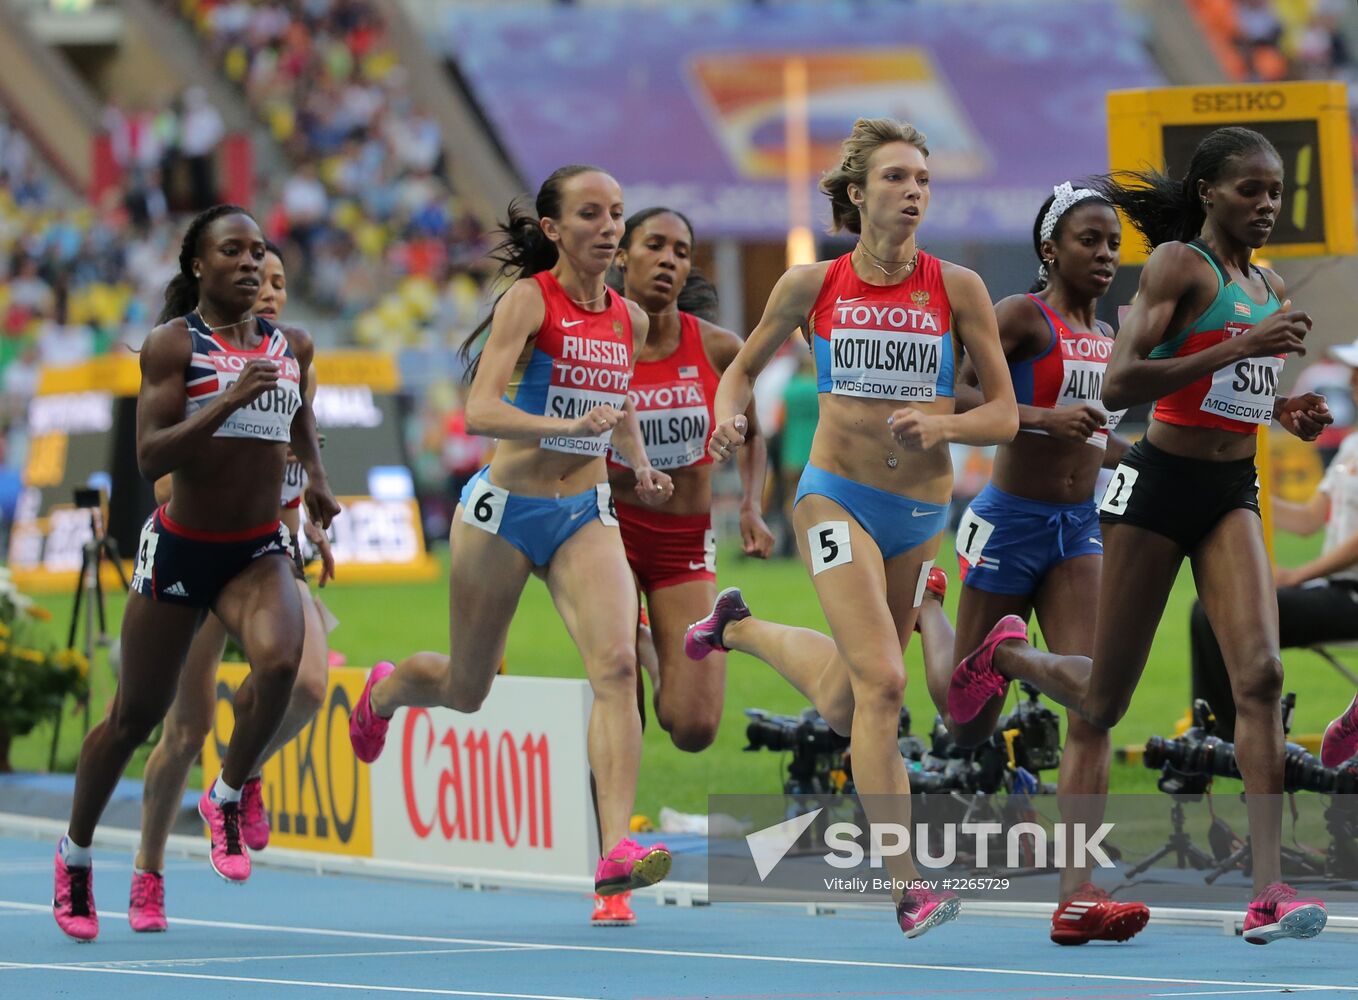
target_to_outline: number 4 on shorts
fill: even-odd
[[[1126,511],[1139,471],[1125,464],[1119,464],[1114,471],[1106,489],[1099,510],[1119,515]]]

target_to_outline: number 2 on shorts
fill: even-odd
[[[808,529],[807,537],[813,576],[826,570],[852,561],[851,543],[848,522],[842,520],[821,522]]]
[[[1098,509],[1121,516],[1126,511],[1139,471],[1125,464],[1119,464],[1114,471]]]

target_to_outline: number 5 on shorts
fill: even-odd
[[[852,561],[851,543],[848,522],[841,520],[821,522],[808,529],[807,536],[813,576],[826,570]]]
[[[1120,516],[1125,513],[1136,481],[1140,471],[1125,464],[1119,464],[1114,471],[1098,509]]]
[[[484,477],[475,483],[463,508],[462,520],[467,523],[493,534],[498,534],[499,529],[509,495],[508,491],[492,484]]]

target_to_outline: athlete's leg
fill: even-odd
[[[216,705],[216,677],[227,639],[226,629],[216,616],[209,613],[195,635],[179,678],[176,694],[165,720],[161,738],[147,760],[144,775],[143,804],[140,842],[134,864],[139,870],[161,872],[164,866],[164,850],[187,785],[190,772],[212,728]]]
[[[90,845],[96,824],[134,751],[144,742],[156,724],[163,719],[175,695],[178,675],[203,613],[200,609],[160,603],[133,591],[128,598],[121,629],[121,665],[118,685],[109,714],[87,734],[80,750],[68,835],[71,841],[82,848]]]
[[[1031,596],[994,593],[963,585],[958,606],[956,630],[942,660],[938,656],[943,650],[942,629],[935,619],[946,618],[934,602],[926,599],[921,609],[921,620],[930,624],[920,630],[926,639],[923,650],[927,685],[931,696],[951,735],[961,747],[974,746],[991,737],[1003,708],[1003,695],[993,697],[979,715],[965,724],[958,725],[947,712],[947,692],[956,664],[980,644],[992,627],[1005,615],[1015,615],[1027,621],[1032,611]]]
[[[902,651],[913,630],[916,613],[914,604],[924,563],[933,559],[939,549],[939,535],[885,563],[875,541],[837,502],[819,495],[807,495],[798,504],[793,514],[798,540],[837,647],[825,671],[846,678],[852,698],[851,736],[855,785],[871,823],[895,823],[910,829],[909,779],[898,745],[899,718],[906,682]],[[816,573],[807,540],[808,530],[826,522],[845,522],[848,529],[851,560]],[[916,880],[920,877],[911,854],[888,857],[886,867],[897,884]]]
[[[1238,508],[1222,518],[1191,555],[1199,596],[1219,643],[1229,672],[1236,709],[1236,757],[1245,788],[1252,847],[1254,892],[1257,896],[1268,884],[1282,879],[1280,858],[1284,756],[1280,701],[1283,675],[1279,649],[1277,598],[1258,514]]]
[[[294,738],[307,727],[324,702],[328,687],[328,642],[324,624],[315,600],[306,581],[294,579],[301,603],[305,625],[302,657],[286,711],[275,735],[251,772],[251,777],[259,776],[266,761],[284,745]]]
[[[400,707],[445,706],[463,712],[475,712],[485,700],[503,659],[508,630],[525,584],[533,568],[527,556],[509,542],[463,521],[461,504],[456,511],[450,537],[449,610],[450,656],[432,652],[415,653],[398,664],[393,674],[372,686],[372,706],[379,715],[389,717]]]
[[[1060,563],[1048,570],[1036,597],[1037,616],[1047,647],[1052,653],[1093,657],[1097,607],[1094,595],[1099,593],[1102,557],[1089,554]],[[1073,711],[1067,711],[1067,737],[1063,748],[1058,784],[1058,803],[1064,822],[1068,824],[1083,823],[1088,830],[1096,829],[1102,821],[1108,784],[1111,747],[1108,731],[1094,726]],[[1074,867],[1063,868],[1060,878],[1060,899],[1066,899],[1083,883],[1090,880],[1091,866]]]
[[[250,672],[238,690],[234,699],[235,727],[222,764],[222,781],[231,788],[241,789],[276,732],[285,712],[301,659],[304,636],[304,616],[291,564],[287,557],[267,556],[254,560],[224,586],[213,608],[228,630],[237,637],[250,665]]]
[[[1103,530],[1104,554],[1093,658],[1045,653],[1020,642],[1001,643],[995,655],[994,666],[1006,677],[1028,681],[1053,700],[1077,712],[1099,729],[1110,729],[1122,718],[1146,663],[1158,624],[1184,555],[1177,543],[1162,535],[1130,524],[1107,524]]]
[[[653,590],[647,597],[661,681],[655,703],[657,718],[678,749],[693,752],[702,751],[714,741],[721,718],[725,692],[726,654],[715,650],[699,662],[689,659],[684,650],[684,637],[688,625],[706,614],[715,600],[717,589],[714,581],[695,580]]]
[[[594,696],[588,731],[589,763],[597,785],[598,813],[603,851],[629,836],[641,751],[641,723],[636,702],[637,666],[633,623],[638,619],[636,589],[618,531],[596,520],[581,528],[556,550],[548,569],[548,585],[554,602],[581,655]]]

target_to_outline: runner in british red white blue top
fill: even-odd
[[[198,804],[211,838],[211,864],[221,877],[238,882],[249,876],[250,862],[240,836],[240,791],[284,716],[300,658],[303,614],[292,572],[288,535],[277,517],[286,453],[290,445],[309,473],[306,502],[310,516],[325,527],[338,511],[320,460],[315,420],[305,394],[312,356],[311,340],[296,328],[277,328],[253,314],[266,252],[263,236],[248,211],[221,204],[195,217],[184,236],[177,274],[167,289],[165,309],[140,354],[142,381],[138,400],[137,447],[140,472],[152,481],[172,473],[174,495],[143,527],[121,633],[122,655],[118,688],[109,715],[89,733],[81,750],[69,831],[57,850],[54,917],[67,935],[88,941],[98,934],[89,848],[97,821],[122,771],[171,704],[185,657],[205,609],[211,609],[239,639],[252,666],[220,774]]]
[[[493,460],[464,487],[452,526],[449,602],[450,652],[423,652],[374,668],[351,717],[350,737],[358,758],[371,763],[382,752],[390,718],[398,707],[439,705],[465,712],[478,710],[499,670],[514,610],[530,574],[541,573],[570,627],[593,690],[589,762],[596,785],[603,854],[595,870],[596,893],[613,896],[661,880],[669,871],[671,857],[664,845],[641,846],[629,836],[641,749],[635,644],[637,595],[620,536],[603,458],[610,442],[636,469],[636,495],[645,503],[661,504],[673,493],[670,478],[650,465],[627,393],[634,356],[647,337],[647,316],[604,284],[623,228],[622,190],[611,176],[595,167],[573,166],[558,169],[541,185],[533,212],[514,206],[496,257],[515,280],[465,344],[464,356],[483,343],[468,371],[471,382],[465,411],[468,431],[499,439]]]

